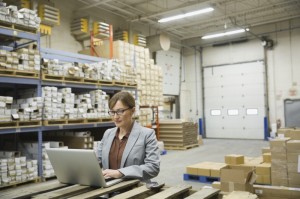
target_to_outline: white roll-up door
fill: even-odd
[[[208,67],[204,68],[204,92],[205,124],[206,137],[211,138],[229,138],[264,139],[264,118],[266,117],[265,74],[264,62],[250,62],[248,63],[233,64],[229,65]]]

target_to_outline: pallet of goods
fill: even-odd
[[[182,150],[187,149],[199,146],[198,142],[197,125],[196,125],[192,122],[184,122],[180,120],[161,120],[159,126],[160,124],[160,141],[163,141],[166,149],[184,149]]]

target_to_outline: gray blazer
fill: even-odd
[[[119,171],[123,173],[125,178],[134,178],[146,181],[152,178],[157,176],[160,170],[160,156],[155,131],[151,129],[143,127],[135,121],[133,127],[124,150]],[[118,128],[116,127],[111,129],[106,130],[102,139],[98,147],[98,152],[99,158],[102,163],[103,169],[109,169],[109,154],[112,143]]]

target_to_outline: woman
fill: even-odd
[[[102,164],[104,177],[109,178],[132,178],[139,179],[145,182],[158,175],[160,168],[160,159],[158,146],[156,136],[154,131],[155,130],[143,127],[133,120],[132,117],[135,111],[135,101],[132,95],[127,92],[118,92],[110,99],[109,104],[110,109],[109,113],[113,119],[116,127],[111,129],[106,130],[98,149],[99,158]]]

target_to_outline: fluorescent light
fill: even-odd
[[[230,31],[216,34],[208,35],[202,37],[202,39],[208,39],[220,37],[230,35],[241,33],[245,32],[247,30],[243,29],[237,29],[239,30]]]
[[[214,8],[210,7],[208,8],[207,8],[191,12],[190,12],[183,14],[177,15],[170,17],[164,18],[157,21],[160,23],[168,22],[170,21],[180,19],[187,17],[194,16],[196,15],[205,13],[210,12],[214,10]]]

